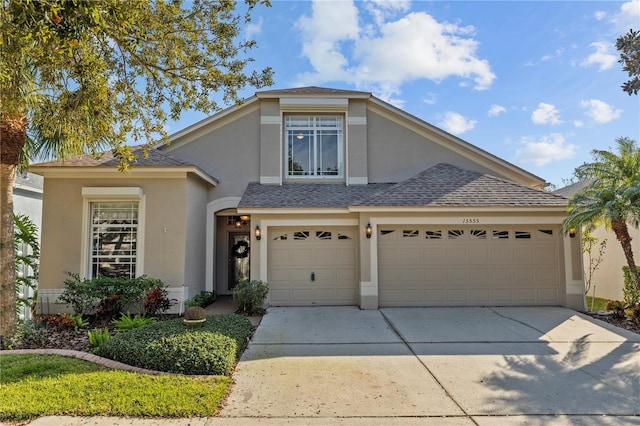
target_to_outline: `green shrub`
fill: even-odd
[[[228,375],[245,347],[251,332],[251,324],[247,318],[237,314],[210,315],[202,328],[186,328],[182,323],[182,319],[157,322],[144,327],[134,329],[126,333],[118,333],[97,350],[98,355],[141,368],[174,373],[200,375]]]
[[[71,277],[64,280],[65,291],[58,297],[58,301],[70,305],[75,313],[78,314],[88,315],[94,312],[99,300],[93,289],[91,280],[85,278],[81,279],[79,275],[68,272],[65,273]]]
[[[68,317],[74,322],[76,331],[80,328],[84,327],[88,325],[89,325],[89,321],[84,319],[82,314],[78,314],[74,315],[73,314]]]
[[[48,338],[49,334],[44,323],[33,320],[27,320],[22,323],[17,325],[17,331],[5,341],[8,349],[38,348],[47,347],[49,343]]]
[[[196,306],[203,307],[203,308],[208,306],[214,302],[216,298],[215,292],[209,291],[201,291],[201,293],[186,301],[185,300],[185,305],[187,308]]]
[[[264,305],[268,292],[268,284],[262,281],[254,280],[241,280],[233,290],[232,295],[233,300],[238,306],[239,311],[251,315],[258,314],[262,314],[266,311]]]
[[[151,316],[166,312],[177,301],[174,299],[168,299],[168,291],[164,288],[160,287],[156,287],[150,292],[146,293],[145,299],[143,304],[144,310],[145,315]]]
[[[625,309],[627,305],[622,301],[618,301],[612,300],[607,303],[606,308],[609,311],[613,312],[614,315],[621,318],[625,317]]]
[[[628,266],[623,266],[624,281],[623,294],[625,302],[629,305],[634,306],[640,304],[640,291],[635,284],[632,279],[630,270]]]
[[[65,289],[57,300],[70,305],[76,314],[90,315],[94,313],[108,320],[114,318],[126,309],[138,312],[145,312],[149,309],[144,304],[149,302],[149,294],[155,295],[156,287],[161,296],[166,296],[166,286],[159,279],[143,276],[134,278],[118,277],[96,277],[91,279],[80,278],[80,274],[66,273],[70,277],[64,281]],[[148,307],[157,311],[164,307],[162,300],[154,300],[155,305]]]
[[[121,318],[112,321],[116,328],[120,330],[129,330],[147,325],[155,322],[155,318],[151,317],[142,316],[138,314],[133,317],[128,313],[126,314],[122,313]]]
[[[105,328],[106,329],[96,329],[88,332],[88,336],[89,342],[92,348],[97,349],[102,346],[110,340],[109,330]]]

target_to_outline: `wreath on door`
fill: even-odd
[[[234,244],[232,248],[232,257],[240,259],[245,258],[249,256],[250,249],[249,244],[247,241],[242,240]]]

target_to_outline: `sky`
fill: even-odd
[[[256,7],[251,23],[244,28],[244,37],[257,40],[257,47],[249,53],[255,69],[273,67],[275,84],[267,90],[311,86],[365,91],[488,152],[527,170],[559,188],[567,184],[577,166],[592,160],[592,149],[615,150],[615,139],[628,136],[640,143],[640,95],[630,96],[619,87],[629,77],[620,64],[614,41],[632,28],[640,31],[640,0],[623,1],[447,1],[337,0],[287,1],[271,0],[271,7]],[[185,112],[179,121],[168,123],[169,132],[174,133],[204,118],[201,113]],[[257,89],[251,88],[242,92],[245,97],[253,96]]]

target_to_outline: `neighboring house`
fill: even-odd
[[[31,170],[45,177],[44,216],[40,294],[52,302],[62,290],[65,270],[85,275],[144,274],[162,279],[171,287],[171,296],[183,301],[206,289],[229,295],[239,279],[248,278],[269,282],[269,304],[278,306],[357,305],[366,310],[385,306],[560,305],[584,309],[580,241],[561,234],[567,199],[542,190],[545,181],[365,92],[310,87],[259,92],[240,106],[230,108],[172,135],[171,144],[151,151],[147,159],[140,156],[129,173],[117,172],[112,154],[35,165]]]
[[[13,209],[15,214],[28,216],[38,229],[38,241],[40,241],[40,232],[42,221],[43,178],[44,177],[31,173],[17,173],[13,189]],[[33,297],[32,290],[28,288],[17,289],[21,297]],[[20,319],[28,319],[31,313],[27,310],[21,310],[18,314]],[[18,270],[17,274],[32,275],[32,270]],[[19,253],[29,250],[28,246],[16,247]]]
[[[592,257],[597,257],[599,248],[598,247],[599,242],[607,239],[606,246],[601,263],[593,274],[591,281],[591,287],[588,296],[592,296],[615,300],[623,300],[623,296],[624,278],[622,268],[627,265],[626,259],[624,253],[620,244],[612,230],[607,230],[604,225],[597,227],[591,232],[592,236],[598,239],[592,250]],[[553,193],[569,198],[588,184],[588,181],[581,181],[557,190]],[[640,230],[632,226],[628,226],[633,251],[636,258],[640,252]],[[586,277],[590,263],[588,253],[583,253],[583,260]]]

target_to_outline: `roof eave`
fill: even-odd
[[[120,177],[124,178],[135,177],[140,177],[145,174],[151,175],[181,173],[190,173],[197,176],[214,187],[218,185],[219,180],[209,175],[197,166],[133,166],[129,171],[121,172],[114,166],[92,166],[82,167],[48,166],[37,166],[29,168],[29,171],[35,174],[40,175],[46,178],[76,178],[85,177],[98,174],[102,175],[106,174],[112,177]]]

